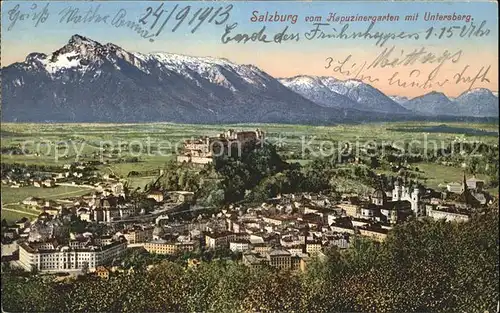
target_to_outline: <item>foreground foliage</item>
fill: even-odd
[[[2,275],[2,301],[4,310],[11,312],[154,312],[248,312],[252,311],[335,312],[494,312],[499,299],[499,274],[498,209],[476,217],[467,223],[450,223],[428,220],[413,220],[394,229],[386,242],[380,245],[362,240],[355,240],[351,248],[346,251],[330,250],[326,261],[315,260],[308,265],[308,271],[302,274],[281,272],[266,268],[252,269],[231,261],[215,261],[204,263],[197,268],[187,269],[178,263],[163,261],[148,271],[138,265],[134,274],[115,275],[106,280],[89,277],[68,283],[56,283],[43,276],[24,276],[11,270],[4,271]]]

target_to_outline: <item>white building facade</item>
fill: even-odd
[[[25,270],[31,270],[35,268],[39,271],[66,271],[83,269],[86,265],[89,269],[93,269],[110,261],[119,256],[126,250],[127,246],[126,242],[115,241],[105,246],[93,246],[82,248],[72,248],[66,245],[57,247],[54,247],[50,244],[43,244],[35,247],[30,243],[23,243],[19,245],[19,262]]]

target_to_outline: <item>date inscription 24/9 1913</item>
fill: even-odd
[[[157,24],[160,25],[154,35],[155,36],[161,35],[160,34],[173,15],[176,22],[175,26],[170,30],[174,32],[189,18],[188,26],[192,26],[191,33],[195,33],[200,26],[205,22],[210,23],[214,22],[216,25],[220,25],[226,22],[229,18],[233,5],[221,6],[216,9],[212,6],[212,7],[193,8],[189,5],[180,8],[178,3],[173,8],[166,10],[163,8],[164,4],[163,1],[156,9],[152,7],[147,7],[145,15],[139,19],[139,23],[146,25],[152,21],[149,28],[153,30]]]

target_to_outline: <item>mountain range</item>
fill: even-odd
[[[484,88],[480,88],[465,92],[456,98],[450,98],[442,93],[433,91],[422,96],[411,99],[407,99],[399,102],[400,105],[416,113],[427,115],[442,115],[463,116],[486,117],[491,117],[498,116],[499,112],[499,103],[498,96],[489,90]]]
[[[282,84],[294,91],[302,95],[306,98],[316,103],[326,107],[345,108],[351,108],[366,111],[390,113],[402,114],[409,113],[409,111],[375,88],[370,85],[357,80],[347,80],[343,81],[330,77],[322,77],[301,75],[295,77],[278,79]]]
[[[482,117],[498,115],[498,97],[485,89],[475,90],[465,93],[453,101],[438,93],[432,93],[410,100],[399,97],[390,97],[368,84],[355,80],[340,81],[332,77],[298,76],[290,78],[275,78],[253,65],[240,65],[223,58],[197,57],[166,53],[149,53],[129,52],[111,43],[103,44],[79,35],[73,35],[66,45],[50,54],[30,53],[23,62],[18,62],[2,68],[2,121],[37,122],[147,122],[164,121],[190,123],[232,123],[241,122],[320,123],[355,122],[426,118],[429,114]]]

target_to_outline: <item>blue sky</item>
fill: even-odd
[[[68,7],[76,7],[83,11],[100,4],[99,14],[104,15],[108,14],[112,17],[121,9],[125,9],[127,13],[126,19],[136,21],[145,13],[148,6],[157,7],[160,2],[136,1],[111,1],[101,2],[65,1],[49,2],[3,1],[2,6],[2,66],[18,61],[22,61],[28,53],[36,51],[50,53],[64,45],[75,32],[103,43],[112,42],[130,51],[150,52],[161,51],[203,56],[219,56],[228,58],[239,63],[253,63],[276,76],[288,76],[296,74],[320,74],[322,69],[319,65],[331,54],[344,54],[352,51],[359,55],[376,54],[378,49],[372,41],[360,40],[325,40],[290,42],[279,44],[250,43],[244,44],[231,43],[226,45],[221,44],[220,39],[225,26],[204,23],[195,34],[190,34],[187,20],[174,34],[168,30],[174,25],[173,19],[169,22],[161,35],[152,42],[142,38],[130,29],[118,28],[104,24],[75,24],[59,23],[59,12]],[[216,9],[232,3],[234,7],[226,24],[238,23],[238,33],[259,31],[266,24],[267,32],[272,35],[283,29],[286,24],[280,23],[249,23],[253,11],[300,15],[295,25],[288,24],[291,31],[302,33],[311,29],[310,23],[304,21],[305,16],[321,15],[325,19],[331,11],[341,15],[384,15],[388,13],[401,16],[400,22],[376,23],[376,31],[391,32],[423,32],[431,26],[437,28],[453,25],[464,25],[460,22],[426,22],[421,19],[415,22],[404,21],[404,16],[418,12],[422,17],[425,12],[448,14],[452,13],[473,15],[475,25],[485,19],[492,32],[485,38],[462,38],[455,36],[451,39],[413,42],[402,40],[395,43],[400,47],[424,46],[429,49],[462,49],[470,58],[467,62],[476,64],[479,55],[482,62],[486,60],[498,69],[498,29],[497,4],[489,2],[462,3],[454,2],[392,2],[334,1],[286,2],[282,1],[222,2],[187,2],[164,1],[164,9],[173,8],[177,3],[181,7],[191,5],[193,14],[198,8],[212,6]],[[30,9],[35,3],[40,10],[45,4],[49,3],[50,15],[46,22],[35,28],[32,20],[18,20],[11,30],[6,29],[13,22],[9,20],[9,14],[17,4],[24,13],[32,13]],[[358,22],[350,24],[350,30],[363,31],[369,23]],[[307,64],[313,64],[313,69]],[[310,69],[310,73],[303,72]]]
[[[476,3],[438,2],[388,2],[382,3],[358,1],[353,2],[321,1],[307,2],[262,1],[240,2],[199,2],[187,1],[181,2],[165,1],[164,8],[174,7],[178,3],[182,6],[191,5],[194,12],[196,8],[212,6],[216,8],[230,3],[234,4],[229,21],[239,22],[239,29],[248,31],[256,29],[256,25],[249,22],[252,11],[257,10],[261,12],[269,11],[290,14],[298,14],[302,17],[309,15],[322,15],[326,17],[329,12],[336,12],[340,15],[361,14],[383,15],[389,13],[402,16],[416,12],[422,14],[426,11],[444,13],[471,14],[477,22],[484,19],[488,21],[492,26],[496,24],[497,18],[496,4],[485,2]],[[44,6],[47,2],[7,1],[3,3],[2,13],[3,40],[10,41],[17,41],[29,39],[35,43],[42,40],[57,41],[66,38],[76,32],[84,32],[91,37],[105,37],[123,41],[131,41],[136,40],[128,29],[119,29],[112,27],[103,28],[100,24],[81,24],[73,25],[59,22],[59,12],[69,6],[75,7],[83,10],[100,5],[99,13],[114,15],[121,7],[127,11],[127,17],[135,19],[143,15],[148,6],[156,7],[160,3],[156,1],[108,1],[104,2],[62,1],[54,1],[49,3],[50,11],[50,18],[44,23],[36,28],[32,27],[30,23],[18,21],[16,26],[10,31],[6,31],[5,27],[9,25],[9,11],[19,3],[24,12],[30,12],[29,8],[35,3],[39,8]],[[186,35],[182,30],[186,28],[181,26],[175,33],[165,33],[161,37],[164,41],[201,39],[215,42],[219,41],[221,27],[210,24],[204,24],[195,35]],[[433,25],[437,27],[446,26],[449,22],[427,22],[422,20],[415,22],[409,22],[401,21],[393,23],[379,23],[376,30],[385,31],[393,31],[403,27],[408,31],[422,31]],[[301,32],[311,28],[307,23],[299,19],[298,23],[293,25],[293,29]],[[281,23],[267,25],[269,30],[278,30],[282,28]],[[363,21],[350,26],[360,30],[367,26]],[[495,37],[498,37],[497,27],[492,27]],[[155,48],[146,45],[144,49]]]

